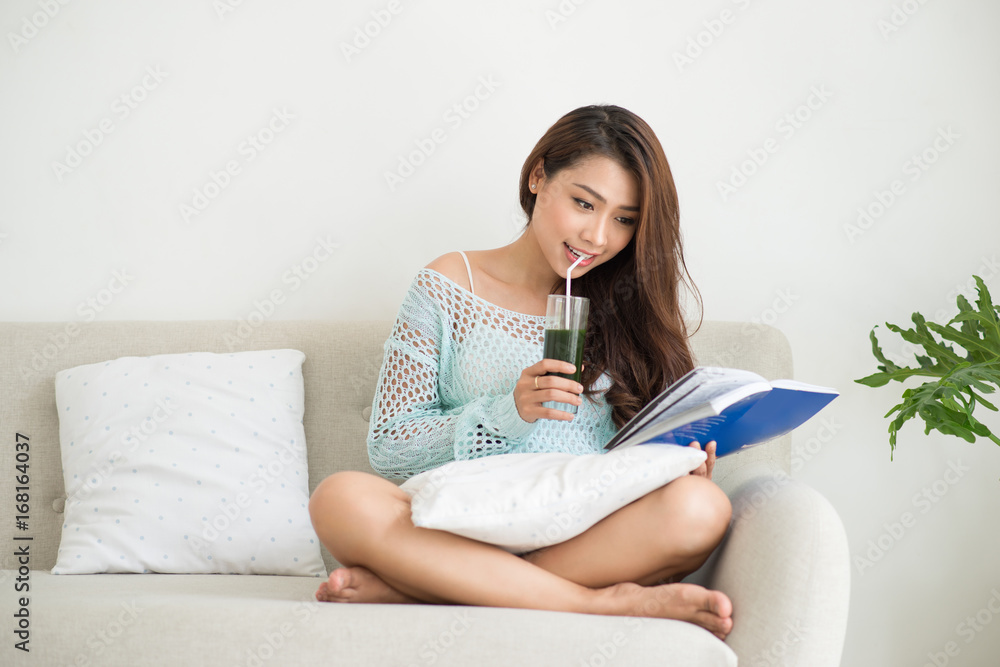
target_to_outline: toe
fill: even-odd
[[[326,601],[338,602],[350,599],[352,593],[350,573],[346,568],[339,568],[331,573],[327,582],[323,582],[320,586],[324,593]]]
[[[694,622],[700,625],[721,639],[724,640],[732,630],[732,620],[727,618],[720,618],[712,613],[700,612],[694,620]]]
[[[327,583],[328,585],[328,590],[333,594],[337,595],[341,594],[348,584],[347,578],[348,571],[344,568],[338,568],[331,573]]]
[[[723,618],[727,618],[731,617],[733,609],[732,603],[729,598],[725,594],[715,590],[712,597],[710,609],[719,616]]]

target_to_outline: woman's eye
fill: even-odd
[[[582,199],[574,198],[579,205],[586,210],[593,210],[593,206],[588,202]]]
[[[636,224],[636,219],[632,218],[628,218],[622,217],[624,218],[618,218],[619,221],[624,223],[625,224],[630,226]]]

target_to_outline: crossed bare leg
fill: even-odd
[[[732,629],[732,604],[724,594],[691,584],[667,584],[647,587],[632,583],[621,583],[598,590],[604,594],[598,602],[608,613],[665,618],[688,621],[703,626],[722,640]],[[398,591],[365,567],[340,567],[331,573],[328,581],[321,583],[316,593],[316,600],[330,602],[398,604],[415,604],[423,601]]]
[[[411,521],[410,497],[392,483],[369,474],[345,470],[325,479],[310,498],[310,513],[318,536],[334,557],[347,566],[335,569],[316,591],[316,600],[347,603],[441,603],[674,619],[695,623],[723,639],[733,630],[733,604],[724,593],[677,581],[684,573],[698,568],[725,533],[731,513],[727,497],[709,481],[693,476],[684,477],[624,507],[573,539],[518,557],[497,547],[443,531],[415,527]]]

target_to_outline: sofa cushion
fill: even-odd
[[[565,541],[583,532],[605,517],[642,496],[695,469],[706,460],[706,453],[700,449],[672,444],[648,444],[597,454],[576,455],[565,453],[512,453],[452,462],[410,478],[399,487],[411,495],[412,522],[417,526],[442,530],[499,546],[514,553],[522,553]]]
[[[315,601],[316,580],[307,577],[136,574],[109,574],[60,577],[36,570],[32,572],[30,654],[15,658],[14,665],[334,665],[374,667],[505,667],[512,664],[526,667],[626,665],[669,665],[699,667],[736,667],[736,654],[723,642],[701,627],[682,621],[518,609],[440,605],[341,604]],[[0,582],[17,573],[0,571]]]
[[[121,358],[62,370],[56,374],[55,386],[65,487],[68,496],[55,574],[127,572],[270,574],[324,576],[325,568],[307,510],[309,489],[303,417],[302,351],[285,349],[221,354],[202,352]]]

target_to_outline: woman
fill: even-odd
[[[451,461],[509,452],[596,453],[627,420],[693,364],[678,299],[684,267],[676,192],[662,147],[647,124],[628,110],[611,105],[582,107],[565,115],[546,132],[525,161],[520,180],[520,203],[529,220],[519,239],[495,250],[446,254],[419,271],[400,309],[380,373],[368,438],[370,460],[375,471],[390,477],[408,477]],[[310,511],[317,536],[341,564],[315,594],[323,602],[449,603],[672,618],[696,623],[723,639],[732,629],[732,603],[723,593],[676,582],[699,567],[723,538],[732,514],[728,498],[711,480],[716,443],[706,444],[707,460],[699,469],[634,501],[568,541],[521,555],[446,532],[412,526],[408,495],[388,479],[350,470],[327,477],[312,494]],[[541,357],[547,294],[565,292],[565,273],[581,254],[592,256],[572,270],[572,294],[589,297],[591,306],[581,384],[553,373],[573,373],[573,364]],[[576,415],[542,406],[545,401],[577,404]]]

